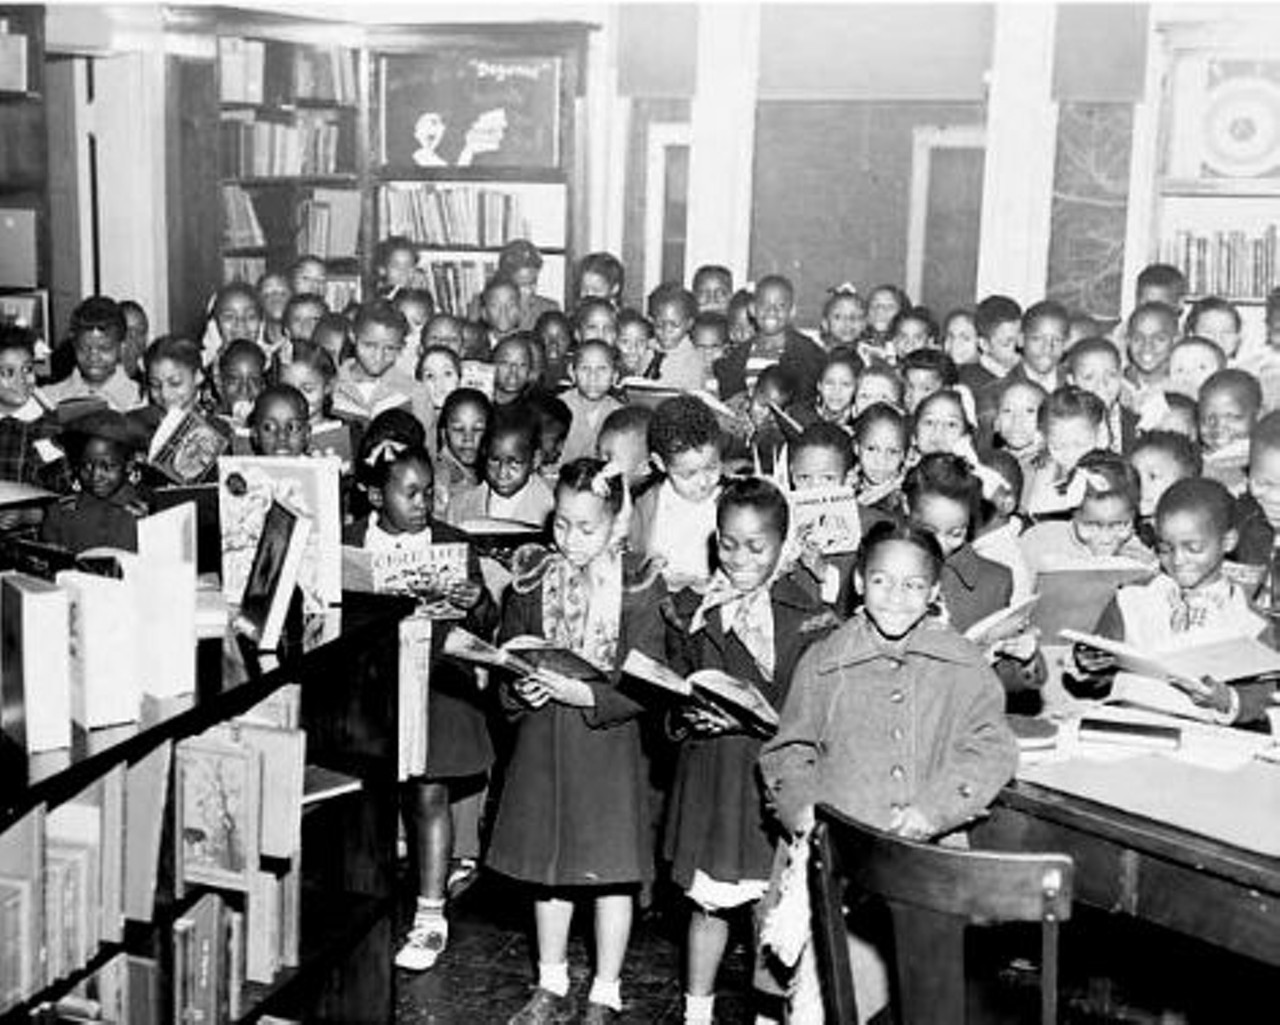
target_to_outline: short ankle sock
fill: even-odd
[[[705,996],[696,996],[689,994],[685,994],[684,1022],[688,1025],[710,1025],[713,1021],[714,1002],[715,998],[714,994]]]
[[[553,964],[538,962],[539,986],[560,997],[567,996],[570,985],[567,962]]]
[[[429,917],[434,917],[445,918],[445,900],[441,899],[434,899],[422,897],[417,897],[417,914]]]
[[[597,977],[592,982],[588,997],[588,1002],[600,1004],[611,1008],[616,1011],[621,1012],[622,1006],[620,991],[620,980],[605,981]]]

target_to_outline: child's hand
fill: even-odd
[[[906,807],[892,811],[890,817],[888,831],[907,839],[918,840],[927,839],[937,831],[935,827],[925,814],[911,804]]]
[[[1199,686],[1193,685],[1189,681],[1172,678],[1168,681],[1174,686],[1188,695],[1196,705],[1221,713],[1227,713],[1231,708],[1231,691],[1226,683],[1204,675],[1199,682]]]
[[[1084,644],[1078,643],[1074,646],[1073,653],[1076,664],[1082,672],[1091,675],[1097,675],[1108,672],[1116,668],[1116,660],[1112,654]]]
[[[1034,629],[1029,629],[1014,636],[1000,640],[991,645],[990,656],[1005,656],[1021,662],[1027,662],[1035,656],[1038,646],[1038,632]]]
[[[550,690],[543,681],[536,676],[528,676],[516,681],[512,686],[517,698],[531,709],[539,709],[553,698]]]
[[[552,700],[569,707],[592,708],[595,704],[594,694],[586,683],[546,668],[539,668],[535,677],[548,692]]]
[[[464,579],[450,583],[444,590],[444,594],[450,604],[462,609],[471,610],[479,604],[483,596],[483,586],[476,582]]]
[[[700,736],[710,737],[720,735],[732,731],[736,725],[732,719],[718,710],[706,708],[688,708],[683,711],[682,715],[683,719],[692,732]]]

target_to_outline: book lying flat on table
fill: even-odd
[[[752,684],[715,669],[702,669],[685,678],[661,663],[634,648],[627,655],[622,665],[623,689],[631,692],[641,701],[659,699],[667,702],[715,712],[733,720],[738,731],[767,739],[777,732],[779,721],[778,715],[764,695]],[[627,679],[649,686],[642,689],[626,686]]]
[[[568,703],[593,702],[587,683],[606,683],[605,674],[596,666],[571,650],[556,646],[542,638],[530,636],[515,637],[498,647],[459,627],[453,627],[445,637],[443,648],[444,654],[470,664],[503,670],[519,677],[537,676],[541,673],[550,673],[559,678],[563,691],[556,699]]]

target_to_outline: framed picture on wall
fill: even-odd
[[[382,165],[396,169],[466,167],[539,169],[559,167],[561,150],[560,127],[561,58],[556,56],[514,56],[462,51],[447,51],[435,54],[383,55],[379,69]]]

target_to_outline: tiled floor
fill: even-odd
[[[1254,1025],[1271,1025],[1280,1020],[1280,973],[1242,959],[1225,957],[1212,949],[1108,915],[1082,913],[1064,931],[1061,1021],[1066,1025]],[[451,905],[451,942],[434,969],[419,975],[400,973],[398,981],[399,1024],[482,1025],[505,1022],[527,999],[535,972],[531,945],[532,909],[526,895],[495,876],[485,876]],[[623,977],[624,1023],[681,1023],[681,942],[685,923],[678,900],[659,900],[657,910],[637,920]],[[750,993],[750,959],[743,936],[722,967],[716,1008],[719,1025],[753,1022],[755,1010]],[[997,1022],[1010,1025],[1036,1020],[1034,980],[1004,970],[996,992]],[[584,1001],[589,978],[589,907],[578,912],[569,956],[574,996]],[[999,965],[1009,964],[1008,950],[994,956]]]

